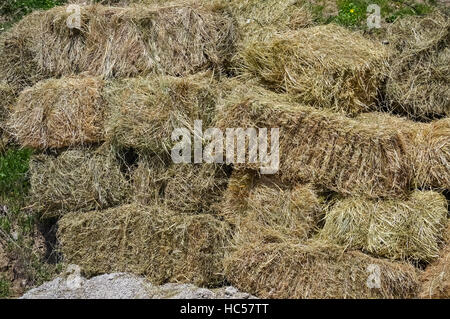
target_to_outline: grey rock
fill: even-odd
[[[132,274],[124,273],[113,273],[98,276],[88,279],[71,274],[67,277],[66,274],[29,291],[22,296],[21,299],[219,299],[255,299],[255,297],[249,294],[240,292],[234,287],[225,287],[213,289],[200,288],[190,284],[179,284],[171,283],[159,286],[154,285],[144,278]]]

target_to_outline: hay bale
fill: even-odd
[[[336,201],[326,214],[324,227],[320,232],[320,237],[327,241],[355,249],[361,249],[375,255],[392,259],[408,260],[416,262],[421,261],[430,262],[438,257],[443,239],[442,234],[445,229],[447,221],[447,202],[445,197],[438,193],[430,191],[414,191],[408,200],[376,200],[372,201],[362,198],[349,198]]]
[[[186,75],[213,68],[221,72],[234,51],[235,29],[232,19],[222,15],[213,8],[194,5],[175,4],[161,7],[154,6],[136,5],[129,7],[111,7],[99,5],[81,6],[81,30],[68,28],[66,22],[71,13],[66,12],[68,6],[61,6],[45,11],[36,11],[27,16],[11,29],[3,34],[0,46],[2,48],[1,61],[3,66],[0,77],[4,79],[22,84],[29,85],[48,77],[77,74],[83,72],[105,77],[123,77],[150,74],[167,74],[177,76]]]
[[[169,177],[164,192],[164,202],[165,206],[174,211],[186,213],[216,213],[218,205],[227,186],[228,179],[227,168],[223,166],[214,164],[173,164],[169,170]]]
[[[427,267],[421,276],[421,280],[422,284],[419,296],[422,298],[437,298],[446,299],[450,298],[450,223],[446,233],[447,236],[446,241],[446,245],[440,254],[440,258],[434,262],[434,263]]]
[[[105,103],[102,97],[104,81],[97,77],[62,77],[64,78],[46,80],[22,91],[12,112],[7,124],[12,136],[23,146],[43,150],[50,148],[57,148],[98,143],[104,140],[104,133]]]
[[[86,211],[105,208],[121,204],[128,199],[130,190],[127,181],[121,172],[118,164],[110,154],[105,154],[88,150],[70,150],[64,152],[56,158],[49,155],[41,155],[33,156],[30,165],[30,200],[32,210],[41,213],[43,217],[49,217],[61,215],[73,211]]]
[[[441,190],[450,189],[450,118],[443,119],[434,121],[425,125],[423,129],[419,131],[416,139],[417,151],[416,159],[414,163],[415,175],[415,184],[421,187],[432,187]]]
[[[156,156],[145,156],[140,159],[137,168],[132,172],[133,186],[133,193],[135,201],[143,205],[156,205],[163,206],[170,210],[180,213],[192,214],[211,213],[215,214],[217,211],[217,206],[220,201],[227,186],[228,178],[227,168],[223,166],[214,164],[176,164],[170,163],[170,158],[166,159]]]
[[[258,176],[257,172],[249,170],[234,170],[229,180],[227,188],[224,193],[218,211],[222,218],[232,225],[235,233],[233,237],[233,245],[239,245],[250,242],[259,242],[263,243],[274,242],[297,242],[305,240],[315,232],[317,224],[321,218],[322,208],[322,201],[317,194],[315,189],[310,185],[284,185],[278,178],[271,176]]]
[[[193,76],[182,78],[163,76],[148,78],[139,78],[120,81],[113,81],[105,90],[105,97],[109,104],[111,113],[106,124],[106,133],[108,142],[119,148],[132,148],[144,153],[170,153],[174,143],[170,137],[175,128],[187,128],[193,133],[194,120],[202,120],[204,129],[210,124],[217,97],[216,93],[217,87],[214,83],[211,73],[202,73]]]
[[[341,111],[351,115],[374,108],[377,100],[378,90],[386,72],[388,52],[382,45],[371,41],[356,33],[335,25],[324,25],[286,33],[278,35],[265,41],[251,41],[244,49],[239,52],[239,68],[245,77],[256,77],[264,86],[279,92],[288,92],[294,95],[299,102],[307,103],[320,108],[330,108],[337,111]]]
[[[416,122],[394,115],[376,112],[374,113],[365,113],[358,116],[358,119],[368,123],[373,123],[378,125],[380,129],[385,129],[389,127],[396,127],[403,137],[403,143],[407,157],[406,159],[413,172],[413,183],[416,188],[433,188],[439,190],[450,189],[450,119],[446,118],[427,123]]]
[[[386,38],[393,49],[393,53],[390,59],[391,66],[386,88],[386,94],[390,109],[416,119],[426,120],[450,115],[450,51],[448,47],[450,38],[450,19],[437,11],[432,14],[422,17],[410,17],[398,20],[388,28]]]
[[[228,281],[237,288],[255,295],[261,298],[290,298],[294,299],[303,298],[415,298],[419,284],[415,268],[410,265],[372,258],[360,252],[355,251],[343,253],[341,248],[316,242],[309,245],[298,245],[287,243],[280,243],[260,245],[243,245],[225,259],[225,274]],[[377,265],[380,270],[380,288],[370,288],[367,284],[370,273],[367,269],[371,265]]]
[[[223,282],[223,270],[222,261],[229,231],[227,225],[208,214],[190,215],[181,215],[156,206],[148,207],[132,204],[106,210],[79,214],[73,213],[64,216],[59,222],[58,236],[65,262],[79,265],[88,276],[114,272],[129,272],[147,277],[153,284],[161,284],[169,282],[191,283],[201,286],[214,286]]]
[[[313,18],[311,13],[303,2],[299,1],[287,1],[269,0],[265,1],[253,0],[232,0],[226,3],[235,18],[236,18],[240,31],[244,37],[245,42],[251,39],[258,39],[262,40],[267,38],[274,34],[292,30],[297,30],[309,26],[313,24]]]
[[[399,131],[396,127],[388,127],[381,129],[375,124],[347,118],[338,114],[290,102],[283,96],[256,88],[237,88],[220,106],[215,126],[224,130],[228,128],[280,128],[280,169],[278,173],[283,182],[288,183],[314,184],[342,194],[360,194],[370,197],[404,196],[408,193],[411,176],[411,169],[407,164],[405,151]],[[238,169],[247,168],[258,170],[263,163],[246,163],[234,166]]]
[[[232,219],[232,223],[235,227],[234,244],[239,245],[251,242],[271,243],[278,242],[288,242],[297,243],[305,241],[316,231],[316,226],[320,219],[322,210],[318,197],[312,188],[307,185],[295,185],[288,187],[277,183],[270,179],[266,180],[262,179],[250,191],[247,200],[247,208],[245,212],[240,214],[236,212],[236,214]]]

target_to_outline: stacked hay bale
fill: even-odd
[[[306,245],[297,245],[278,243],[262,245],[243,245],[230,257],[226,259],[225,271],[230,281],[246,291],[251,291],[264,298],[412,298],[416,296],[418,287],[418,280],[416,271],[412,265],[394,263],[379,259],[372,258],[358,251],[347,252],[343,253],[341,248],[316,242]],[[373,289],[367,283],[369,278],[367,270],[370,265],[376,265],[382,275],[379,288]]]
[[[324,25],[283,33],[265,40],[258,40],[250,41],[239,53],[239,62],[237,67],[245,78],[255,77],[265,86],[278,92],[288,92],[295,96],[296,100],[321,108],[328,108],[352,115],[372,109],[376,104],[380,86],[387,72],[387,65],[388,51],[384,46],[365,39],[362,35],[335,25]]]
[[[417,188],[431,188],[442,191],[450,188],[450,176],[449,172],[450,164],[450,118],[445,118],[433,121],[429,123],[414,122],[406,118],[379,112],[365,113],[358,116],[358,119],[367,123],[376,123],[379,128],[383,130],[390,127],[396,127],[403,138],[403,143],[406,154],[406,160],[412,171],[412,183]]]
[[[188,128],[190,133],[194,134],[194,120],[201,120],[205,129],[210,125],[218,96],[218,90],[216,81],[209,72],[181,78],[169,76],[161,76],[113,81],[105,88],[105,99],[110,106],[108,120],[106,124],[106,137],[109,143],[118,148],[132,148],[142,153],[169,154],[174,143],[172,139],[172,131],[176,128]]]
[[[42,79],[84,72],[104,77],[122,77],[151,74],[168,74],[177,76],[191,74],[208,69],[223,71],[234,50],[235,33],[233,21],[215,12],[213,7],[174,4],[166,6],[153,6],[111,7],[99,5],[81,6],[81,25],[69,29],[67,22],[70,14],[65,6],[57,7],[47,11],[36,11],[27,16],[10,30],[2,34],[1,44],[2,50],[1,63],[4,67],[0,72],[3,79],[23,86],[33,84]]]
[[[4,126],[18,144],[36,150],[30,165],[30,194],[28,209],[44,218],[59,217],[59,238],[65,262],[78,263],[88,275],[112,271],[129,271],[145,275],[157,284],[169,281],[195,282],[203,286],[215,286],[224,281],[222,261],[230,230],[228,224],[215,217],[214,205],[219,202],[226,187],[229,172],[222,165],[174,165],[169,157],[173,143],[171,133],[176,128],[187,128],[193,133],[193,120],[202,120],[204,129],[211,125],[219,92],[217,77],[228,70],[228,62],[233,54],[237,36],[234,20],[219,6],[180,3],[159,5],[137,5],[130,7],[111,7],[100,5],[81,5],[81,27],[71,29],[66,24],[69,14],[65,6],[30,14],[2,36],[0,42],[2,67],[0,79],[21,90]],[[123,236],[132,228],[135,236]]]
[[[445,248],[441,251],[439,259],[426,268],[424,272],[421,277],[421,281],[422,283],[420,293],[420,298],[446,298],[446,299],[450,298],[450,224],[446,232],[446,244]]]
[[[32,159],[30,165],[30,200],[33,210],[40,213],[45,217],[57,216],[72,211],[87,211],[115,206],[127,200],[129,196],[129,185],[116,160],[109,154],[104,154],[88,150],[69,150],[62,152],[57,158],[50,155],[35,155]]]
[[[317,225],[321,217],[322,210],[319,199],[313,188],[308,185],[296,185],[291,187],[287,187],[272,180],[265,180],[265,178],[261,178],[252,187],[245,201],[246,209],[241,212],[235,212],[233,216],[228,216],[228,220],[235,227],[236,233],[233,245],[244,245],[250,242],[272,243],[283,242],[299,243],[309,238],[316,230]]]
[[[235,229],[233,244],[224,261],[226,278],[239,289],[264,297],[283,298],[412,298],[428,284],[429,291],[445,291],[445,279],[432,283],[438,272],[445,277],[445,257],[429,271],[428,281],[420,289],[421,267],[437,259],[442,253],[444,231],[448,224],[448,202],[440,192],[448,190],[450,174],[448,117],[429,123],[416,122],[386,113],[363,113],[371,110],[384,111],[384,82],[388,79],[392,53],[390,49],[337,26],[329,25],[286,32],[248,41],[241,48],[236,59],[241,79],[248,81],[241,87],[234,82],[232,91],[221,102],[215,125],[224,130],[229,127],[252,128],[280,128],[279,154],[279,171],[269,184],[256,173],[265,162],[236,164],[222,203],[222,213]],[[303,189],[301,200],[307,206],[297,209],[293,190],[299,187]],[[380,283],[375,290],[368,282],[374,272]],[[446,116],[443,103],[434,107],[439,116]],[[305,196],[305,188],[315,196]],[[438,70],[445,77],[445,66]],[[444,50],[440,61],[446,57]]]
[[[414,297],[419,288],[418,270],[412,265],[395,259],[430,262],[436,258],[442,243],[442,232],[447,223],[447,202],[439,193],[417,191],[409,199],[413,172],[409,165],[410,154],[405,143],[406,133],[392,125],[371,123],[364,119],[351,119],[339,114],[293,103],[289,96],[272,93],[260,88],[251,89],[252,94],[238,87],[223,101],[216,123],[219,128],[234,127],[280,127],[280,169],[277,176],[269,179],[257,176],[260,163],[236,165],[223,201],[223,214],[235,229],[233,244],[225,260],[225,277],[239,288],[261,296],[283,298],[346,297]],[[356,202],[359,209],[349,207],[350,220],[332,217],[326,208],[325,227],[317,233],[321,226],[323,189],[333,191],[349,197],[347,201]],[[389,279],[383,278],[384,286],[374,291],[366,287],[367,269],[371,264],[381,267]],[[329,227],[347,227],[340,232],[351,237],[352,242],[335,240],[337,229],[328,232]],[[367,247],[367,238],[363,239],[364,245],[351,245],[357,236],[367,235],[369,227],[372,231],[371,246]],[[352,236],[349,228],[355,218],[354,228],[358,233]],[[348,273],[339,275],[341,267],[348,269]],[[399,281],[406,285],[406,290],[399,289]],[[359,260],[351,266],[346,266],[351,260]],[[370,224],[373,216],[377,216],[376,223]],[[382,260],[378,257],[391,258],[395,261]],[[324,279],[324,285],[313,284]],[[353,251],[360,248],[364,253]],[[331,208],[338,209],[338,203]]]
[[[194,129],[194,121],[199,120],[204,131],[211,126],[217,101],[221,93],[218,82],[213,78],[211,73],[207,72],[179,78],[168,76],[161,76],[113,81],[105,89],[106,100],[110,106],[110,114],[105,124],[107,142],[117,149],[133,149],[139,156],[137,167],[132,174],[135,198],[142,204],[161,204],[172,210],[188,213],[214,212],[214,205],[220,201],[221,195],[226,187],[228,174],[226,169],[220,165],[210,164],[174,164],[170,158],[171,150],[175,143],[172,137],[173,129],[186,128],[191,135],[197,134]]]
[[[374,255],[392,259],[431,262],[438,257],[443,241],[443,236],[447,223],[447,200],[443,195],[432,191],[416,191],[406,200],[379,200],[369,201],[364,198],[356,197],[338,200],[326,214],[324,227],[320,232],[321,238],[344,246],[369,252]]]
[[[60,79],[51,79],[42,81],[33,86],[22,91],[15,105],[7,125],[13,136],[22,146],[37,149],[59,148],[96,143],[104,141],[103,123],[105,116],[105,105],[102,97],[103,79],[92,77],[64,77]]]
[[[389,63],[393,64],[390,49],[336,25],[308,27],[312,18],[300,1],[268,1],[264,6],[252,0],[192,4],[154,0],[143,0],[147,5],[125,6],[130,1],[110,1],[124,6],[82,5],[81,27],[72,29],[66,27],[66,6],[31,14],[1,37],[0,78],[16,91],[24,88],[9,112],[5,127],[18,143],[37,150],[30,167],[31,192],[29,209],[45,218],[59,216],[58,236],[65,262],[79,264],[87,276],[124,270],[148,277],[155,284],[176,281],[211,287],[228,282],[248,293],[267,298],[408,298],[446,295],[447,251],[443,250],[448,208],[442,193],[450,188],[450,134],[448,117],[424,124],[382,112],[384,94],[389,98]],[[172,132],[183,127],[192,141],[199,137],[195,121],[201,121],[203,131],[215,127],[226,133],[228,128],[268,128],[270,158],[277,160],[271,128],[280,128],[279,163],[272,175],[264,175],[265,160],[240,163],[174,163],[170,155],[176,142]],[[441,29],[439,39],[424,48],[428,60],[429,46],[439,47],[438,63],[445,62],[448,30]],[[431,111],[413,113],[415,119],[433,113],[433,117],[446,116],[445,105],[439,104]],[[238,78],[226,78],[234,72],[229,66],[237,67]],[[209,141],[202,135],[197,141],[204,147]],[[436,72],[447,72],[443,63]],[[432,263],[424,272],[419,268]]]
[[[414,119],[428,120],[445,116],[450,116],[450,51],[448,47],[450,39],[450,24],[448,16],[437,11],[428,16],[400,19],[390,26],[387,31],[387,38],[393,51],[390,60],[391,67],[387,83],[386,93],[390,110],[400,113]]]
[[[229,3],[230,10],[236,18],[244,41],[252,39],[263,39],[268,38],[274,34],[290,30],[297,30],[309,26],[313,24],[313,17],[311,11],[307,9],[306,4],[300,1],[284,1],[270,0],[262,2],[257,0],[231,0]]]
[[[187,216],[155,206],[144,206],[132,204],[101,211],[65,215],[59,223],[59,238],[61,242],[62,250],[67,262],[78,264],[89,275],[122,271],[144,275],[157,285],[168,282],[191,282],[201,286],[214,286],[223,282],[222,267],[222,260],[229,231],[227,225],[209,214],[191,215]]]
[[[408,192],[411,176],[411,171],[406,162],[406,155],[401,135],[396,127],[386,127],[381,129],[374,123],[367,123],[348,118],[342,115],[325,110],[319,110],[310,106],[289,102],[287,97],[270,92],[260,88],[256,88],[247,93],[245,88],[238,88],[224,103],[216,123],[218,128],[239,127],[243,128],[262,127],[280,127],[279,151],[280,155],[280,169],[278,173],[282,181],[289,182],[312,183],[343,194],[360,194],[370,197],[404,196]],[[257,169],[265,163],[245,163],[245,167]]]

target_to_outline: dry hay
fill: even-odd
[[[166,207],[177,212],[190,213],[216,213],[217,206],[220,201],[227,186],[228,179],[226,170],[228,169],[223,166],[215,164],[173,164],[168,172],[169,176],[164,192],[164,203]]]
[[[12,109],[14,104],[17,97],[17,89],[13,86],[8,83],[4,82],[0,82],[0,129],[4,127],[1,123],[5,120],[8,115],[8,114]]]
[[[220,201],[227,186],[228,179],[227,168],[221,165],[211,164],[170,164],[170,159],[156,156],[143,156],[139,161],[137,168],[132,172],[133,188],[133,196],[135,201],[140,204],[152,206],[154,205],[163,206],[170,210],[180,213],[192,214],[211,213],[215,214],[217,210],[217,206]]]
[[[441,190],[450,189],[450,118],[446,118],[434,121],[428,124],[419,132],[416,140],[417,150],[417,155],[415,163],[415,183],[421,187],[433,187]]]
[[[332,206],[326,214],[324,228],[319,232],[322,239],[354,249],[360,249],[375,255],[392,259],[430,262],[438,257],[443,239],[442,235],[447,223],[447,202],[445,196],[432,191],[414,191],[408,200],[367,200],[363,198],[350,198],[338,200]]]
[[[398,128],[388,127],[381,129],[375,124],[347,118],[338,114],[298,104],[286,102],[284,96],[265,91],[261,89],[244,87],[236,89],[225,101],[220,103],[218,116],[215,126],[223,129],[232,127],[251,128],[280,128],[280,166],[279,175],[283,182],[292,183],[311,183],[344,194],[360,194],[371,197],[403,196],[408,192],[411,176],[411,169],[407,164],[404,146]],[[244,168],[258,169],[262,163],[247,163],[234,166],[239,169]]]
[[[194,120],[202,120],[204,129],[210,124],[216,101],[217,87],[211,73],[207,72],[183,78],[179,78],[168,76],[161,76],[149,78],[139,78],[114,81],[105,89],[105,98],[109,102],[111,114],[106,124],[107,141],[119,148],[132,148],[142,152],[160,153],[164,152],[170,154],[174,143],[170,137],[175,128],[187,128],[193,133]]]
[[[251,190],[255,185],[257,178],[257,174],[250,170],[233,170],[228,182],[227,188],[224,191],[222,200],[219,207],[220,214],[225,220],[231,224],[235,224],[235,218],[243,215],[248,208],[248,198]]]
[[[132,204],[101,211],[78,214],[72,213],[64,216],[59,222],[58,236],[65,262],[79,265],[88,276],[104,273],[121,272],[129,272],[145,276],[155,284],[162,284],[168,282],[178,282],[193,283],[200,286],[214,286],[223,282],[223,270],[222,261],[224,254],[224,248],[228,240],[229,230],[227,225],[208,214],[190,215],[178,214],[156,206],[148,207]]]
[[[380,129],[385,129],[389,127],[396,127],[401,133],[403,137],[403,142],[407,155],[407,161],[413,172],[413,183],[415,187],[424,188],[433,188],[439,190],[450,189],[450,118],[446,118],[427,123],[416,122],[397,116],[384,113],[365,113],[358,116],[358,119],[370,123],[376,123]]]
[[[446,233],[447,237],[447,244],[440,254],[440,258],[435,262],[425,269],[425,270],[421,277],[422,284],[421,289],[419,296],[422,298],[450,298],[450,223]]]
[[[2,151],[4,147],[8,144],[10,137],[7,133],[6,121],[15,102],[17,97],[17,88],[5,82],[0,82],[0,151]]]
[[[101,142],[104,138],[105,103],[102,97],[104,82],[100,78],[92,77],[64,77],[60,79],[51,79],[40,82],[33,86],[22,91],[8,121],[8,128],[13,136],[22,146],[37,149],[60,148]]]
[[[57,157],[42,155],[33,156],[30,165],[30,197],[31,209],[40,213],[45,217],[51,217],[73,211],[86,211],[105,208],[121,204],[128,199],[130,190],[127,181],[121,172],[118,164],[111,154],[105,154],[88,150],[67,150]]]
[[[234,170],[230,178],[218,210],[221,217],[233,226],[235,234],[233,240],[234,245],[251,242],[259,242],[263,243],[292,241],[299,242],[307,239],[316,231],[316,227],[321,217],[322,209],[322,201],[318,196],[315,189],[309,185],[286,185],[280,182],[276,177],[260,175],[250,170]]]
[[[132,190],[133,198],[134,202],[144,205],[152,206],[155,205],[162,205],[164,198],[164,191],[169,179],[169,175],[168,170],[170,166],[166,158],[154,155],[156,156],[142,156],[138,161],[137,166],[133,171],[131,177],[133,189]]]
[[[293,94],[299,102],[307,103],[317,107],[322,107],[344,112],[351,115],[374,108],[377,99],[378,89],[386,72],[388,52],[384,46],[366,39],[359,34],[335,25],[324,25],[286,33],[277,36],[265,41],[252,41],[239,53],[238,62],[238,67],[246,77],[256,77],[265,86],[278,92],[287,92]]]
[[[437,11],[424,17],[410,17],[398,20],[387,29],[387,38],[394,51],[390,60],[391,67],[386,89],[387,98],[393,111],[405,114],[412,118],[427,119],[450,115],[450,51],[448,47],[450,38],[450,19]]]
[[[317,224],[320,219],[322,210],[319,199],[313,189],[307,185],[295,185],[291,187],[286,187],[277,183],[270,179],[265,181],[262,178],[250,191],[247,200],[247,210],[243,213],[235,215],[232,219],[232,223],[235,227],[234,245],[239,245],[251,242],[271,243],[280,242],[284,242],[299,243],[305,241],[316,231]]]
[[[244,40],[255,39],[263,40],[274,34],[286,31],[300,29],[309,26],[313,24],[312,14],[301,1],[294,0],[290,1],[269,0],[265,1],[255,0],[232,0],[226,3],[237,21],[240,31],[244,37]]]
[[[71,14],[66,12],[67,6],[56,7],[47,11],[37,11],[27,16],[11,29],[3,34],[0,43],[2,68],[0,77],[24,85],[28,85],[45,78],[84,72],[105,77],[123,77],[157,73],[177,76],[191,74],[211,68],[221,71],[233,53],[235,36],[233,20],[206,6],[176,4],[161,7],[140,5],[128,7],[111,7],[99,5],[81,6],[81,29],[68,29],[66,22]]]
[[[258,244],[243,245],[225,259],[225,276],[230,283],[237,288],[262,298],[290,298],[294,299],[303,298],[415,298],[419,284],[416,272],[413,266],[401,263],[395,263],[380,259],[376,259],[356,251],[343,253],[341,248],[316,242],[309,245],[298,245],[286,243]],[[370,288],[367,284],[370,273],[367,269],[371,265],[379,266],[381,278],[379,289]]]

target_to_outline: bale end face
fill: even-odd
[[[30,197],[31,209],[39,213],[44,217],[58,216],[71,211],[86,211],[105,208],[121,204],[129,199],[130,193],[130,187],[117,162],[108,154],[100,154],[92,151],[70,150],[64,152],[56,158],[48,155],[38,155],[33,157],[30,163]]]
[[[103,122],[105,118],[105,102],[102,97],[102,91],[104,84],[100,78],[88,77],[70,78],[66,77],[59,79],[52,79],[40,82],[34,86],[23,91],[19,96],[15,107],[8,121],[8,127],[12,134],[22,146],[43,150],[50,148],[61,148],[100,142],[104,139]]]
[[[414,262],[430,262],[436,259],[439,255],[443,239],[442,234],[447,224],[447,202],[445,197],[437,192],[427,191],[415,191],[408,200],[369,200],[362,198],[350,198],[336,201],[326,214],[324,227],[320,232],[320,237],[324,240],[355,249],[361,249],[374,255],[392,259],[407,260]]]

